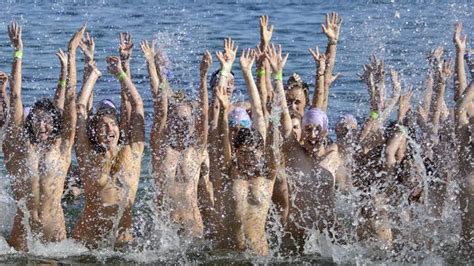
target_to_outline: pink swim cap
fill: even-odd
[[[303,126],[310,125],[319,125],[324,131],[328,130],[328,118],[326,113],[320,109],[318,108],[311,108],[305,112],[302,120],[302,124]]]

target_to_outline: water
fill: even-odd
[[[254,47],[258,42],[258,17],[263,14],[270,15],[270,23],[275,25],[273,41],[281,44],[290,55],[285,71],[285,77],[296,71],[309,83],[314,83],[314,63],[307,49],[318,45],[324,49],[327,39],[321,32],[321,24],[325,13],[335,11],[340,13],[344,20],[339,43],[335,72],[341,72],[341,77],[333,84],[330,94],[329,118],[332,125],[341,113],[351,112],[361,119],[367,114],[367,89],[357,76],[372,53],[383,56],[387,65],[396,68],[402,75],[402,85],[411,84],[418,93],[425,75],[427,66],[425,59],[427,52],[439,45],[444,46],[449,56],[453,57],[452,35],[455,21],[464,22],[464,32],[474,34],[473,1],[300,1],[242,1],[222,2],[198,1],[187,3],[172,1],[158,3],[154,1],[127,1],[121,2],[101,0],[99,4],[94,1],[6,1],[2,4],[0,26],[0,70],[9,72],[11,68],[11,53],[6,28],[11,19],[16,19],[23,27],[24,56],[23,73],[23,99],[26,107],[42,97],[53,95],[59,73],[59,64],[55,54],[58,48],[66,49],[70,35],[84,23],[96,39],[96,58],[99,68],[104,74],[95,87],[96,100],[112,97],[118,104],[119,87],[115,78],[106,73],[105,56],[118,53],[118,32],[127,31],[132,32],[135,45],[132,63],[132,77],[144,99],[148,139],[152,116],[152,104],[144,58],[139,50],[139,40],[156,38],[159,44],[167,49],[171,59],[175,76],[173,88],[184,89],[192,96],[197,90],[199,58],[205,48],[213,52],[222,49],[223,37],[231,36],[241,48]],[[45,246],[40,245],[29,255],[15,253],[0,241],[0,262],[6,263],[45,262],[58,261],[63,263],[84,262],[112,262],[116,263],[165,261],[184,262],[246,263],[250,260],[247,256],[211,256],[212,252],[203,252],[184,240],[182,244],[166,225],[152,220],[153,208],[148,201],[153,193],[151,188],[149,147],[146,147],[138,196],[135,206],[135,222],[140,241],[137,249],[125,254],[108,251],[88,252],[69,242]],[[350,251],[337,250],[330,258],[322,258],[314,252],[301,257],[291,258],[276,257],[256,261],[265,262],[288,262],[327,263],[331,261],[341,262],[362,263],[386,260],[390,258],[369,259],[363,256],[369,253],[355,247]],[[426,265],[457,261],[449,256],[440,257],[428,252],[428,256],[417,262]],[[65,205],[69,230],[82,206],[78,202]],[[234,66],[237,86],[236,99],[245,98],[245,89],[237,61]],[[82,64],[78,64],[79,87],[82,73]],[[0,202],[9,202],[5,195],[0,194]],[[155,239],[159,240],[157,245],[150,243]],[[452,99],[449,88],[447,99]],[[214,63],[213,69],[217,69],[219,63]]]

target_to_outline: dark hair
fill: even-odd
[[[302,89],[305,97],[305,103],[308,107],[310,103],[309,94],[309,87],[307,83],[301,80],[301,78],[295,72],[293,75],[288,78],[286,86],[284,88],[286,92],[290,91],[290,90],[298,88],[298,89]]]
[[[52,134],[55,139],[61,132],[62,116],[61,112],[54,104],[51,99],[45,98],[38,101],[36,101],[28,115],[25,120],[24,126],[26,130],[28,138],[33,145],[39,142],[35,135],[33,128],[33,118],[36,112],[41,111],[45,112],[50,113],[53,119],[53,127]]]
[[[236,150],[243,146],[249,146],[257,148],[262,146],[263,144],[263,138],[259,132],[256,129],[252,128],[240,128],[234,137],[233,142],[233,146]]]
[[[94,150],[99,153],[102,153],[106,151],[104,147],[100,145],[96,134],[95,129],[100,121],[100,117],[106,116],[114,118],[118,126],[119,124],[119,118],[116,109],[112,108],[103,108],[96,111],[97,112],[89,117],[87,125],[87,134]],[[119,144],[123,144],[125,141],[123,132],[120,129],[119,138]]]
[[[220,69],[219,69],[215,71],[211,74],[210,82],[209,80],[209,85],[210,89],[214,88],[212,87],[214,83],[218,81]],[[235,76],[233,72],[231,70],[230,74],[235,78]]]

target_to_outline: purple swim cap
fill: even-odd
[[[115,109],[113,110],[117,111],[117,109],[115,105],[112,100],[107,99],[105,99],[96,104],[96,112],[100,110],[107,109]]]
[[[319,125],[324,131],[328,130],[328,118],[326,113],[320,109],[318,108],[311,108],[305,112],[302,120],[302,124],[303,126],[310,125]]]
[[[240,126],[244,128],[250,128],[252,124],[251,120],[246,110],[240,107],[235,107],[229,114],[229,126],[233,127]]]

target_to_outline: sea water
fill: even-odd
[[[171,61],[174,78],[171,82],[174,89],[184,89],[191,97],[197,94],[199,62],[202,53],[206,48],[213,53],[222,49],[224,37],[232,37],[240,48],[253,48],[259,43],[259,15],[270,15],[270,24],[274,25],[273,42],[283,45],[283,51],[291,53],[283,75],[287,77],[296,71],[307,83],[314,84],[315,65],[307,49],[318,46],[324,50],[328,40],[320,30],[326,12],[338,12],[344,19],[338,46],[335,71],[342,74],[330,90],[329,120],[332,125],[340,114],[353,113],[361,122],[369,110],[367,89],[358,76],[371,53],[383,57],[387,67],[392,67],[401,73],[403,87],[412,85],[418,95],[427,71],[426,54],[437,46],[444,46],[448,57],[454,58],[452,39],[455,22],[462,20],[466,34],[474,35],[473,1],[226,1],[216,3],[212,1],[82,1],[3,1],[0,13],[0,70],[9,73],[12,53],[6,28],[13,18],[23,26],[24,57],[23,62],[23,104],[28,107],[36,100],[53,95],[59,73],[59,63],[54,53],[61,47],[65,51],[72,33],[85,23],[95,40],[97,65],[104,74],[95,87],[95,100],[110,98],[119,104],[119,84],[106,70],[105,56],[118,54],[118,34],[125,31],[132,33],[135,46],[131,62],[133,79],[144,100],[148,140],[153,112],[146,65],[138,44],[143,39],[156,40],[158,46],[166,50]],[[354,243],[344,246],[333,245],[315,232],[307,242],[305,253],[300,256],[284,256],[278,252],[280,237],[278,224],[271,224],[268,230],[273,239],[271,257],[258,258],[245,254],[224,254],[210,249],[206,242],[198,243],[178,237],[172,225],[164,218],[157,217],[152,201],[154,193],[150,171],[150,148],[146,146],[139,189],[134,210],[134,227],[136,239],[131,248],[125,252],[117,252],[106,248],[91,252],[71,240],[50,244],[33,243],[30,253],[17,253],[7,245],[4,238],[0,237],[0,263],[16,264],[33,263],[63,263],[112,262],[118,264],[166,262],[191,263],[286,263],[290,262],[319,264],[338,263],[368,264],[377,263],[387,264],[405,262],[426,265],[468,262],[456,255],[455,243],[459,228],[459,218],[457,198],[458,185],[454,182],[448,184],[448,195],[441,219],[441,225],[433,231],[425,229],[424,224],[405,222],[408,232],[421,232],[419,237],[432,242],[435,247],[420,247],[416,241],[408,240],[402,253],[396,254],[382,248]],[[3,176],[0,180],[0,232],[3,237],[8,237],[15,211],[7,176],[2,168]],[[72,202],[66,200],[63,205],[69,232],[83,207],[83,198]],[[351,199],[339,194],[336,209],[351,229],[354,210]],[[246,99],[244,81],[235,62],[236,86],[235,100]],[[426,212],[422,205],[411,211],[420,215]],[[82,64],[78,63],[79,88],[81,84]],[[451,103],[452,91],[448,89],[447,103]],[[219,68],[215,62],[211,70]],[[453,87],[450,79],[448,88]]]

